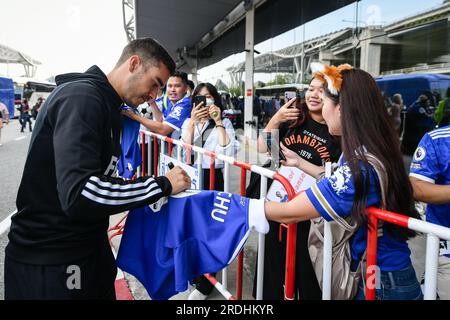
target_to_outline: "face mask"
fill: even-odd
[[[214,104],[215,100],[214,102],[214,99],[208,99],[207,97],[206,102],[206,107],[208,107]]]

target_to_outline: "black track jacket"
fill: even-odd
[[[32,136],[23,174],[16,201],[18,212],[13,216],[6,253],[10,258],[23,263],[46,265],[70,263],[91,254],[101,246],[107,245],[107,231],[110,215],[152,203],[171,193],[171,186],[167,177],[142,177],[134,181],[127,181],[113,177],[120,153],[121,114],[119,109],[123,102],[108,81],[106,76],[97,66],[93,66],[84,73],[75,73],[56,76],[57,87],[45,102],[39,113]]]

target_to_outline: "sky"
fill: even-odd
[[[70,72],[82,72],[95,63],[107,73],[113,68],[123,48],[127,42],[123,26],[122,7],[122,0],[0,0],[0,43],[21,51],[42,63],[35,78],[45,79],[52,75]],[[308,23],[304,27],[300,26],[277,37],[255,45],[255,49],[262,53],[280,49],[321,35],[354,25],[355,17],[355,4],[352,4]],[[441,4],[444,0],[364,0],[359,3],[358,25],[387,24],[407,16],[423,11]],[[218,78],[222,78],[227,83],[231,82],[225,69],[244,61],[245,55],[241,53],[227,58],[216,64],[199,70],[199,80],[215,83]],[[9,72],[10,76],[19,76],[24,73],[23,67],[0,64],[0,75]],[[255,74],[255,81],[267,81],[273,78],[275,74]]]

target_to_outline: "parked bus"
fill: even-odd
[[[397,93],[401,94],[406,108],[410,107],[418,98],[419,96],[423,94],[427,95],[432,106],[436,107],[439,101],[434,101],[436,100],[445,98],[446,92],[450,85],[450,76],[439,74],[401,74],[399,75],[394,75],[384,76],[376,78],[376,81],[381,91],[391,97]]]
[[[37,80],[30,78],[23,77],[14,78],[14,86],[15,102],[16,108],[20,106],[20,104],[23,99],[27,99],[30,107],[33,107],[36,103],[39,97],[47,98],[56,86],[56,84],[50,82]]]
[[[287,84],[267,86],[258,88],[255,88],[255,94],[258,95],[262,99],[266,101],[269,101],[278,94],[279,95],[281,99],[286,99],[286,92],[301,92],[307,89],[308,88],[308,84],[304,84],[290,83],[292,84]]]

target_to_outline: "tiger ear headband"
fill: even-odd
[[[347,64],[343,64],[338,66],[331,66],[320,64],[322,63],[312,62],[311,65],[311,70],[313,74],[313,77],[317,79],[323,83],[323,84],[327,84],[327,87],[331,94],[337,96],[341,90],[342,84],[342,71],[354,69],[351,65]]]

